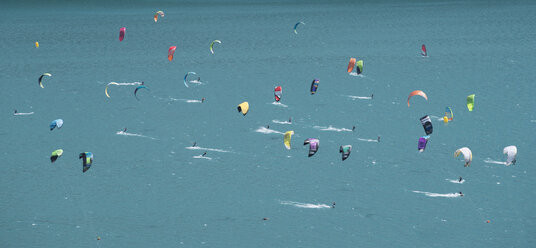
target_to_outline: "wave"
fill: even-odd
[[[186,149],[193,150],[204,150],[209,151],[220,152],[224,153],[231,152],[229,151],[220,149],[212,148],[207,148],[196,146],[188,146],[190,147],[185,147]]]
[[[119,131],[115,133],[118,135],[129,136],[140,137],[147,138],[151,139],[156,140],[156,138],[151,137],[139,134],[134,133],[130,133],[122,131]]]
[[[275,133],[279,134],[283,134],[285,133],[275,130],[269,129],[265,127],[260,127],[254,131],[257,132],[267,134]]]
[[[330,127],[315,126],[312,128],[318,129],[322,131],[333,131],[340,132],[344,131],[348,132],[352,132],[352,130],[351,129],[341,128],[336,128],[330,125],[328,126]]]
[[[378,140],[376,139],[370,139],[356,138],[361,141],[372,142],[378,142]]]
[[[497,164],[506,165],[506,162],[500,161],[490,160],[492,159],[487,158],[487,159],[483,161],[486,163]]]
[[[270,104],[282,107],[286,107],[285,108],[289,106],[284,104],[283,104],[279,102],[275,102],[275,101]]]
[[[347,97],[354,99],[368,100],[372,100],[372,97],[370,96],[356,96],[348,95]]]
[[[465,181],[463,178],[460,182],[459,179],[444,179],[447,181],[452,182],[450,183],[463,184]]]
[[[286,121],[272,120],[273,123],[282,124],[293,124],[290,122]]]
[[[285,205],[289,205],[301,208],[308,208],[317,209],[328,208],[332,208],[332,206],[324,204],[320,204],[304,203],[289,201],[280,201],[280,204]]]
[[[212,160],[212,158],[200,155],[196,156],[193,156],[193,158],[199,159],[203,159]]]
[[[15,113],[12,115],[18,116],[33,115],[34,113],[35,112],[30,112],[28,113]]]
[[[437,197],[454,198],[462,196],[458,193],[449,193],[445,194],[435,193],[427,192],[417,191],[413,191],[411,192],[417,193],[424,194],[429,197]]]

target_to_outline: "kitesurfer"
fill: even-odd
[[[291,123],[292,123],[292,120],[290,116],[288,122]]]
[[[204,152],[201,156],[205,157],[204,156],[208,153],[206,152]]]
[[[462,192],[459,192],[459,194],[460,196],[464,196]]]
[[[200,77],[198,77],[197,82],[200,82]]]
[[[142,80],[141,85],[144,85],[144,82]]]
[[[15,114],[19,113],[18,112],[15,108],[14,113]]]
[[[377,137],[377,142],[380,142],[380,136]]]
[[[204,104],[205,98],[204,96],[201,100],[202,104],[203,102]]]
[[[355,124],[352,128],[352,131],[355,131]]]
[[[127,128],[125,127],[123,131],[125,134],[127,132]]]
[[[459,180],[457,181],[462,182],[463,181],[462,177],[459,177]]]
[[[372,93],[371,98],[372,100],[374,95]]]
[[[331,208],[335,208],[336,203],[334,202],[333,201]]]
[[[192,147],[196,147],[196,142],[195,140],[192,146]]]
[[[271,127],[268,125],[267,124],[266,129],[269,129]]]

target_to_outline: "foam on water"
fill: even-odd
[[[352,130],[351,129],[343,128],[337,128],[330,125],[327,127],[319,126],[315,126],[312,128],[319,129],[321,131],[329,131],[344,132],[342,131],[348,132],[352,132]]]
[[[457,179],[445,179],[445,180],[450,182],[453,183],[458,184],[462,184],[466,181],[463,179],[460,181]]]
[[[169,100],[174,101],[182,101],[188,103],[202,103],[202,101],[201,100],[193,99],[178,99],[170,97]]]
[[[493,160],[489,158],[488,158],[483,161],[486,163],[495,164],[506,165],[507,163],[503,161],[499,161]]]
[[[274,133],[279,134],[283,134],[285,133],[276,130],[265,128],[267,127],[262,126],[255,130],[255,132],[263,133],[266,134],[270,134]]]
[[[289,125],[293,123],[286,121],[272,120],[273,123],[282,124],[289,124]]]
[[[15,113],[12,115],[19,116],[32,115],[35,113],[33,112],[29,112],[27,113]]]
[[[357,96],[349,95],[346,97],[348,97],[355,100],[355,99],[366,100],[372,100],[372,97],[370,96]]]
[[[212,158],[206,156],[198,155],[197,156],[193,156],[193,158],[200,159],[212,160]]]
[[[460,197],[462,196],[458,193],[448,193],[444,194],[436,193],[427,192],[417,191],[413,191],[411,192],[423,194],[429,197],[438,197],[453,198]]]
[[[378,140],[376,139],[369,139],[357,138],[358,140],[368,142],[378,142]]]
[[[282,107],[286,107],[285,108],[289,106],[284,104],[283,104],[279,102],[275,102],[275,101],[271,103],[270,104]]]
[[[328,208],[332,208],[333,207],[325,204],[302,203],[291,201],[280,201],[280,204],[284,205],[288,205],[300,208],[320,209]]]
[[[155,140],[157,139],[149,136],[141,135],[143,134],[130,133],[122,131],[119,131],[115,133],[118,135],[128,136],[137,137],[147,138]]]
[[[136,82],[124,83],[110,82],[111,83],[115,83],[120,86],[136,85],[142,85],[142,82]]]
[[[232,151],[223,150],[221,149],[211,148],[207,148],[196,146],[188,146],[190,147],[185,147],[185,149],[192,150],[201,150],[212,151],[225,153],[230,152]]]

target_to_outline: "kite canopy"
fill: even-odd
[[[39,42],[36,41],[35,43],[35,47],[38,48],[39,48]]]
[[[356,61],[356,59],[354,58],[350,58],[350,60],[347,68],[347,72],[350,73],[352,72],[354,67],[355,67]]]
[[[237,111],[241,113],[245,116],[248,113],[249,109],[249,103],[247,102],[242,102],[244,103],[239,104],[237,108],[239,110]]]
[[[463,154],[465,162],[464,167],[469,167],[472,161],[472,153],[470,149],[466,147],[463,147],[455,151],[454,156],[457,157],[461,154]]]
[[[419,90],[414,90],[416,91],[411,92],[408,97],[407,102],[409,108],[410,104],[409,102],[411,100],[409,99],[416,95],[422,96],[423,97],[427,100],[428,100],[426,95],[423,91]]]
[[[282,88],[281,86],[277,86],[276,88],[275,86],[274,93],[275,101],[278,102],[280,101],[282,94]]]
[[[344,146],[340,146],[340,152],[342,155],[342,161],[346,160],[349,156],[351,152],[352,146],[350,145],[342,145]]]
[[[173,58],[176,48],[176,46],[171,46],[168,50],[168,60],[171,61],[173,60]]]
[[[210,46],[210,50],[213,55],[214,53],[213,47],[215,43],[217,43],[221,44],[222,42],[219,40],[215,40],[211,42]]]
[[[62,149],[58,149],[54,151],[53,151],[50,158],[51,162],[52,163],[56,161],[63,153],[63,150]]]
[[[125,27],[121,27],[123,28],[120,28],[119,37],[119,41],[121,42],[124,38],[126,32],[126,28]]]
[[[453,119],[453,112],[451,108],[450,107],[446,107],[445,111],[444,122],[447,123],[448,121],[452,121]]]
[[[429,116],[427,115],[420,118],[421,124],[422,124],[425,131],[426,135],[432,134],[433,130],[433,128],[431,120]]]
[[[319,84],[319,80],[318,79],[314,79],[311,84],[311,86],[310,91],[313,96],[316,92]]]
[[[358,62],[357,60],[356,66],[356,70],[357,74],[361,74],[363,71],[363,60],[359,60]]]
[[[503,154],[507,155],[506,165],[509,166],[509,165],[514,164],[514,166],[516,162],[517,148],[516,146],[508,146],[503,149]]]
[[[159,16],[164,17],[164,12],[162,11],[157,11],[154,16],[154,22],[157,22],[158,20],[158,15],[161,15]]]
[[[297,32],[297,28],[300,24],[305,25],[305,23],[303,22],[299,22],[295,24],[294,27],[294,33],[297,34],[299,34]]]
[[[63,120],[61,119],[57,119],[53,121],[52,121],[50,125],[50,129],[51,131],[55,128],[57,127],[58,129],[62,127],[63,123]]]
[[[427,50],[425,44],[422,44],[421,49],[422,52],[421,53],[422,56],[426,57],[427,55]]]
[[[146,89],[149,90],[147,87],[142,85],[143,86],[139,86],[135,89],[134,93],[135,97],[139,102],[139,97],[138,99],[137,94],[138,90],[142,89]]]
[[[304,145],[310,144],[309,145],[309,150],[308,157],[310,157],[312,156],[318,151],[319,147],[319,140],[314,138],[309,138],[304,141]]]
[[[286,148],[286,149],[290,150],[291,148],[291,138],[294,133],[294,131],[287,131],[286,133],[285,131],[284,138],[284,144]]]
[[[198,75],[194,72],[187,72],[187,74],[185,74],[184,79],[184,84],[186,87],[190,87],[189,86],[187,83],[187,77],[190,75]]]
[[[89,170],[92,164],[93,160],[93,154],[90,152],[79,153],[79,159],[82,159],[83,161],[83,170],[84,174],[87,170]]]
[[[427,142],[430,137],[431,136],[423,136],[419,138],[418,143],[418,148],[419,152],[423,152],[425,150],[427,143]]]
[[[44,87],[42,83],[42,80],[44,76],[49,76],[49,77],[53,76],[49,73],[45,73],[43,74],[39,77],[38,82],[41,88],[45,88]]]
[[[467,107],[469,111],[473,111],[474,106],[474,102],[475,94],[472,94],[468,96],[467,99]]]
[[[109,82],[105,88],[105,93],[108,98],[110,98],[110,96],[108,92],[108,87],[111,85],[119,85],[119,84],[114,82],[110,82],[110,84]]]

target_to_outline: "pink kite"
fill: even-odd
[[[124,28],[123,26],[121,29],[120,27],[119,38],[120,43],[124,38],[126,30],[125,26]]]

